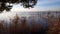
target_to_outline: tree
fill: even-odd
[[[17,4],[21,3],[21,5],[25,8],[30,8],[31,7],[32,8],[36,5],[37,1],[38,0],[0,0],[0,12],[3,12],[4,10],[8,11],[12,8],[13,4]],[[8,6],[7,4],[8,2]],[[12,5],[11,6],[11,4],[12,4]]]

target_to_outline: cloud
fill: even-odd
[[[60,7],[60,0],[38,0],[38,1],[34,8],[29,9],[23,8],[24,7],[19,5],[21,4],[14,5],[12,9],[10,10],[13,11],[42,11],[47,10],[45,11],[49,10],[53,10],[51,11],[55,10],[56,11],[60,9],[59,5]]]

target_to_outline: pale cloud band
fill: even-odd
[[[60,0],[38,0],[38,1],[37,5],[33,8],[30,9],[26,8],[28,9],[24,8],[18,4],[13,6],[14,7],[10,10],[12,11],[50,11],[48,10],[53,11],[60,11],[60,6],[59,8],[60,4]]]

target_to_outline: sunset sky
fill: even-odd
[[[14,7],[10,10],[13,11],[50,11],[48,10],[53,11],[60,11],[60,0],[38,0],[37,4],[33,7],[35,8],[27,9],[29,8],[24,8],[18,4],[13,6]]]

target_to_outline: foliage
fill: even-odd
[[[2,12],[4,10],[8,11],[12,8],[13,4],[19,4],[19,3],[25,8],[31,8],[29,7],[33,8],[34,6],[35,4],[36,6],[37,0],[0,0],[0,12]],[[8,5],[7,6],[7,4],[8,4]],[[11,4],[12,4],[12,5],[11,6]]]

